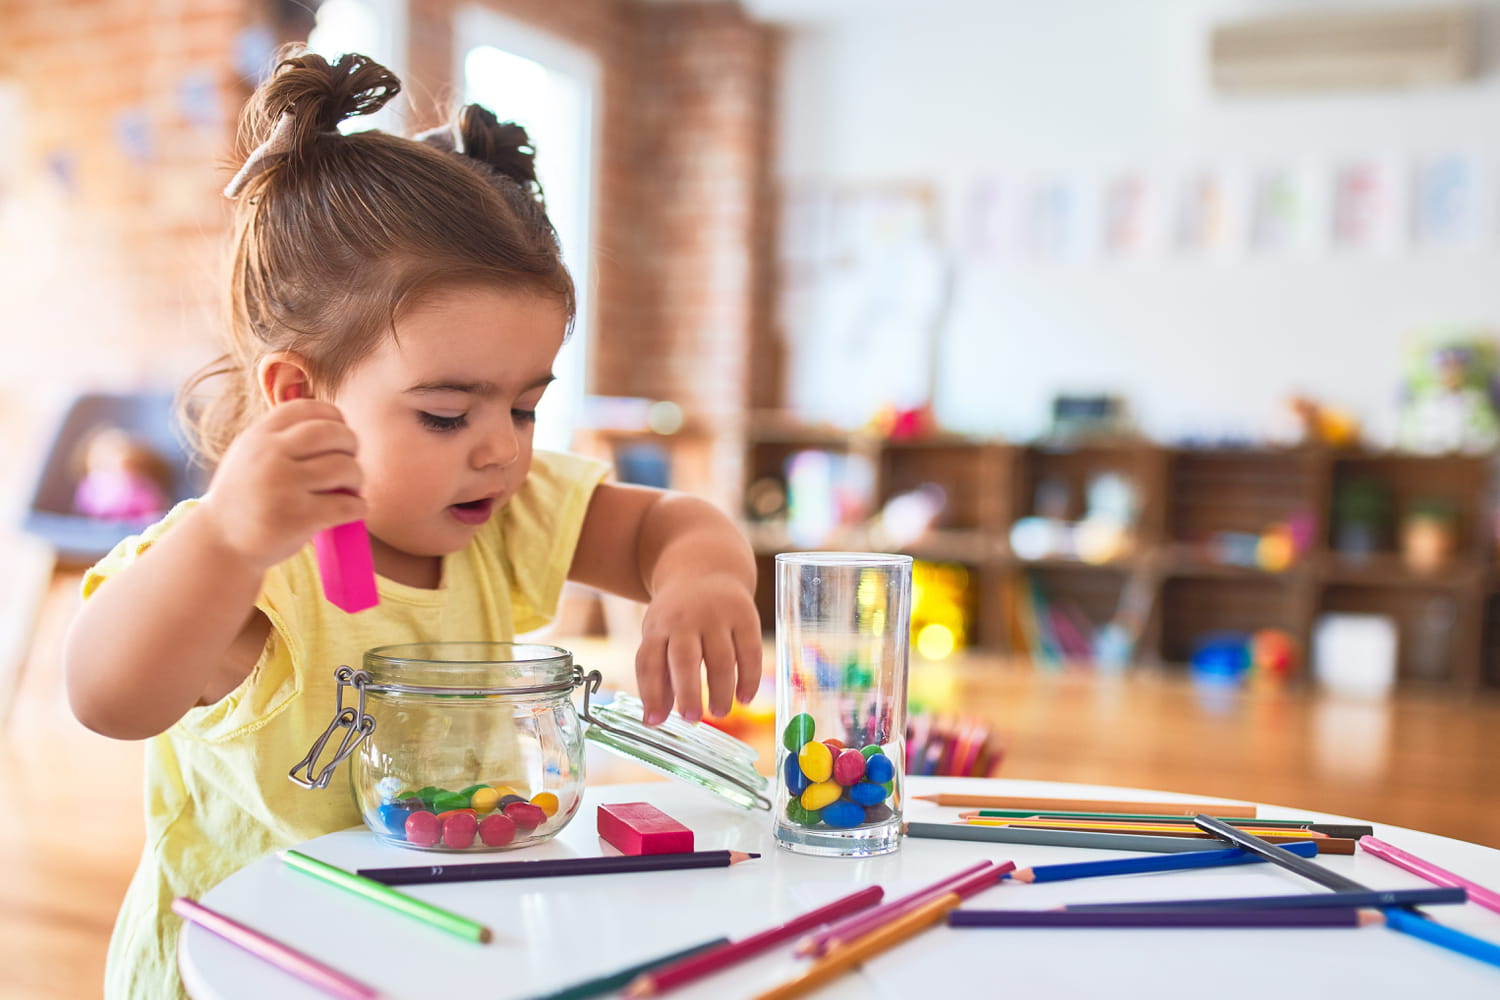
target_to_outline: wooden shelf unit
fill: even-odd
[[[867,459],[873,472],[870,503],[818,549],[888,549],[869,521],[891,498],[932,482],[944,488],[948,503],[930,533],[899,549],[921,560],[962,564],[971,576],[972,644],[990,652],[1025,654],[1035,639],[1021,633],[1015,607],[1037,589],[1065,600],[1069,614],[1095,628],[1109,622],[1128,598],[1145,605],[1132,661],[1176,668],[1186,662],[1197,638],[1217,630],[1284,629],[1308,652],[1316,622],[1322,612],[1378,613],[1392,617],[1398,628],[1399,681],[1406,683],[1438,682],[1466,689],[1500,685],[1500,585],[1496,585],[1491,487],[1494,455],[1426,455],[1313,447],[1215,448],[1166,447],[1139,440],[1032,445],[954,436],[896,442],[823,428],[797,428],[782,422],[763,432],[752,428],[747,447],[747,482],[770,478],[785,487],[786,461],[797,452],[820,449]],[[1069,520],[1080,517],[1086,482],[1106,470],[1131,481],[1140,504],[1132,549],[1102,565],[1064,557],[1024,559],[1012,552],[1008,537],[1014,520],[1032,514],[1038,483],[1066,483]],[[1404,564],[1395,528],[1361,559],[1334,551],[1333,500],[1341,484],[1357,478],[1379,481],[1389,493],[1393,525],[1420,498],[1445,500],[1455,515],[1456,552],[1443,569],[1421,575]],[[1227,563],[1216,558],[1208,540],[1220,531],[1254,534],[1293,517],[1312,527],[1314,544],[1282,571]],[[795,549],[781,520],[746,523],[762,569],[757,600],[768,632],[774,619],[773,554]]]

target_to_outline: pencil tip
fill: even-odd
[[[1385,915],[1381,912],[1377,910],[1361,910],[1358,914],[1358,922],[1359,926],[1367,926],[1377,924],[1381,924],[1385,922]]]
[[[747,860],[760,858],[761,854],[755,853],[733,851],[729,852],[730,857],[729,864],[733,865]]]
[[[935,795],[920,795],[916,796],[909,796],[913,799],[923,801],[934,802],[938,801],[938,797]]]
[[[1009,873],[1007,877],[1023,883],[1030,883],[1034,882],[1035,876],[1033,869],[1029,868],[1015,870]]]
[[[488,928],[481,928],[479,932],[479,941],[482,943],[489,943],[492,939],[493,936],[492,931]]]
[[[654,995],[654,983],[649,977],[643,976],[634,980],[626,986],[622,992],[628,998],[638,998]]]

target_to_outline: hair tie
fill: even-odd
[[[223,189],[225,198],[235,199],[250,181],[272,165],[277,158],[288,155],[291,151],[294,132],[293,117],[290,112],[284,112],[278,120],[269,137],[251,152],[240,169]],[[336,129],[322,133],[328,135],[341,135]]]

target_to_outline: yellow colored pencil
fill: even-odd
[[[903,941],[942,919],[962,902],[958,893],[948,893],[873,931],[844,945],[833,948],[826,956],[814,963],[801,975],[756,996],[753,1000],[789,1000],[834,979],[866,959]]]
[[[1145,822],[1120,822],[1089,820],[1041,818],[997,818],[965,816],[965,821],[973,825],[996,826],[1013,826],[1026,828],[1079,829],[1104,831],[1153,833],[1165,835],[1199,835],[1203,833],[1195,827],[1180,824],[1164,824]],[[1236,827],[1263,837],[1279,837],[1299,840],[1314,839],[1328,836],[1320,832],[1283,828]]]

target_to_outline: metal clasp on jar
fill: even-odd
[[[306,756],[289,771],[289,778],[306,789],[324,789],[338,765],[349,757],[363,740],[375,730],[376,720],[365,711],[365,692],[371,678],[365,670],[356,671],[346,665],[338,668],[334,674],[337,684],[337,699],[335,716],[323,733],[315,740]],[[333,757],[321,770],[314,774],[317,760],[333,733],[341,727],[346,730]],[[357,707],[345,707],[343,703],[344,688],[353,686],[358,692]],[[305,769],[306,777],[298,774]]]

